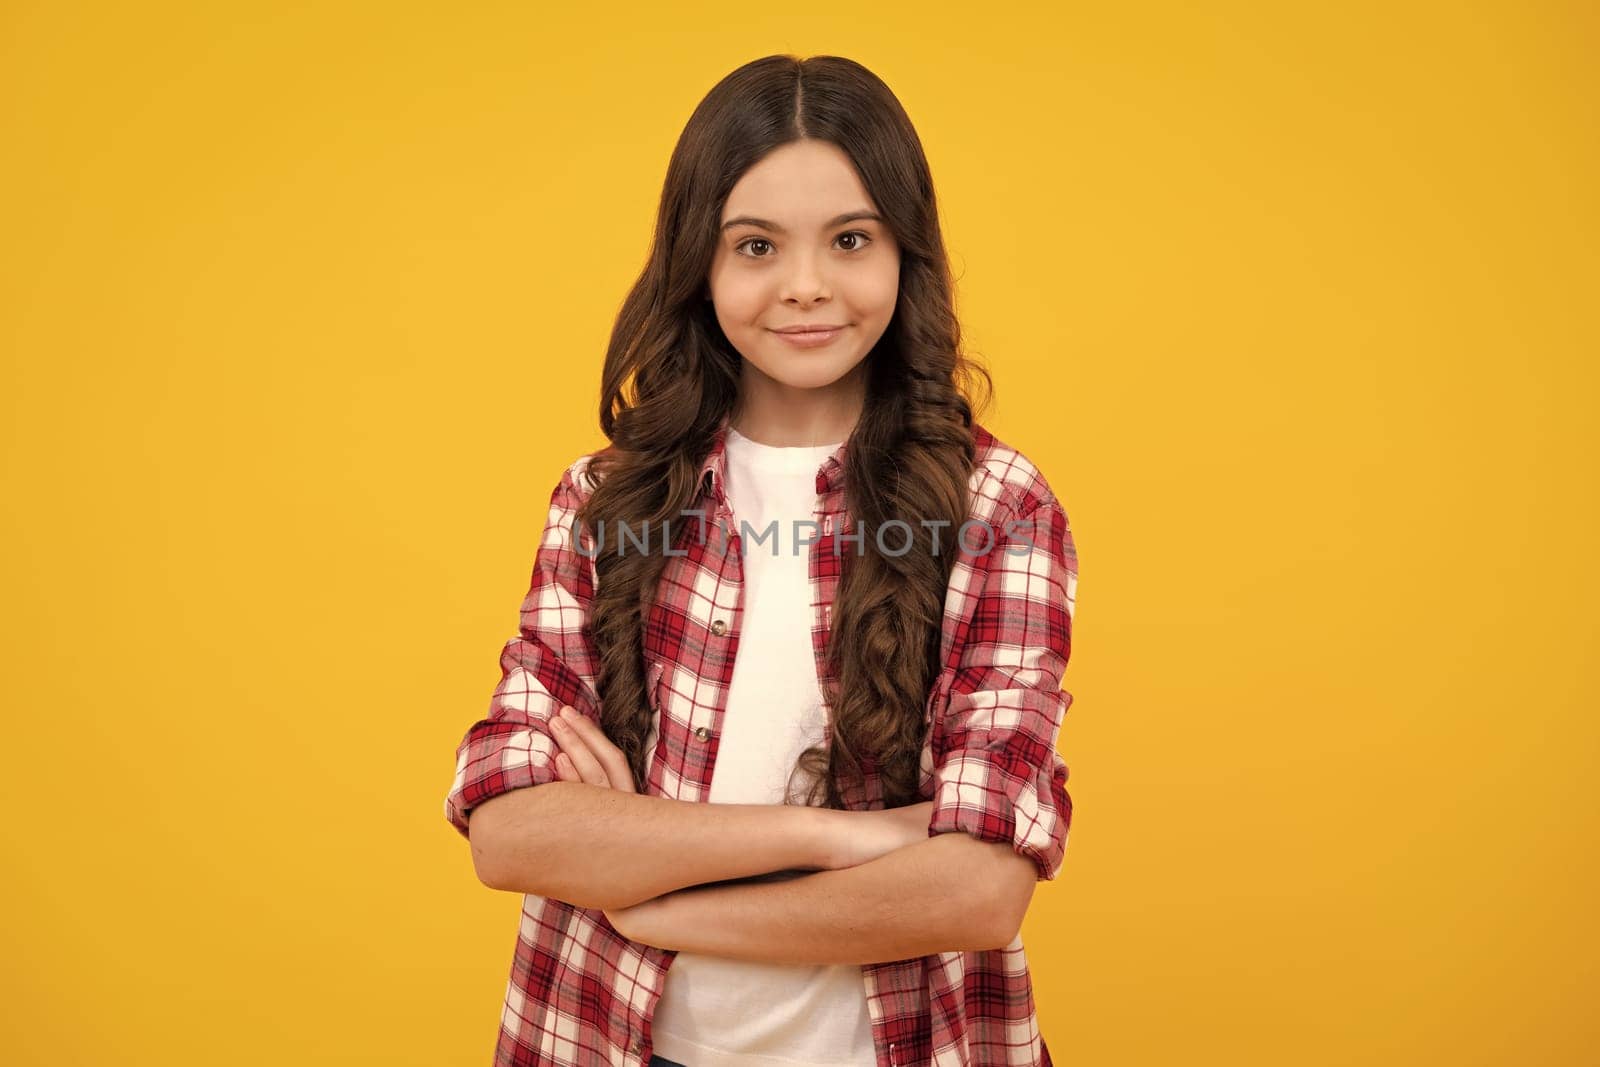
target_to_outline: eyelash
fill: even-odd
[[[763,237],[749,237],[737,243],[734,247],[735,252],[748,258],[754,259],[771,258],[770,254],[757,256],[740,251],[745,245],[758,241],[769,245],[773,242]],[[874,240],[870,234],[859,231],[847,231],[838,236],[857,236],[863,239],[866,243],[856,248],[844,250],[851,255],[864,251]]]

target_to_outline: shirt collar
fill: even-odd
[[[711,489],[718,498],[723,498],[726,468],[726,436],[731,417],[725,415],[714,432],[711,447],[701,466],[700,475],[700,484]],[[847,439],[828,457],[818,469],[816,476],[816,490],[819,495],[842,487],[844,483],[844,465],[848,444]]]

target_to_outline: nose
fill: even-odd
[[[797,303],[803,306],[809,306],[830,297],[830,284],[824,276],[816,256],[802,255],[796,256],[794,270],[785,277],[782,298],[787,303]]]

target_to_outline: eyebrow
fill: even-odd
[[[783,227],[771,221],[749,216],[739,216],[728,220],[721,225],[721,232],[739,225],[748,225],[782,234],[787,232]],[[829,221],[824,228],[832,228],[852,221],[869,220],[882,223],[883,219],[873,211],[859,210],[842,214]]]

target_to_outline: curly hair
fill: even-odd
[[[736,403],[742,357],[727,339],[705,294],[723,206],[742,173],[777,147],[807,138],[830,142],[847,154],[901,250],[898,298],[892,320],[866,358],[867,397],[846,446],[845,507],[864,529],[898,518],[913,530],[911,550],[889,556],[867,538],[859,554],[845,553],[826,655],[837,680],[826,696],[832,709],[832,743],[803,751],[795,767],[812,781],[804,803],[843,808],[845,784],[862,781],[869,765],[879,773],[886,808],[912,803],[917,797],[926,698],[937,672],[943,604],[956,554],[933,550],[939,520],[956,529],[968,516],[975,413],[993,392],[989,373],[962,352],[951,271],[940,228],[930,170],[918,134],[896,97],[874,73],[843,57],[773,55],[750,62],[725,76],[698,105],[678,139],[666,173],[649,260],[619,310],[609,341],[601,384],[600,425],[610,444],[587,467],[592,492],[578,517],[585,528],[667,524],[669,544],[683,536],[700,488],[696,476],[722,421]],[[602,728],[628,759],[637,783],[647,778],[652,715],[645,683],[644,626],[667,556],[599,545],[590,625],[597,656]]]

